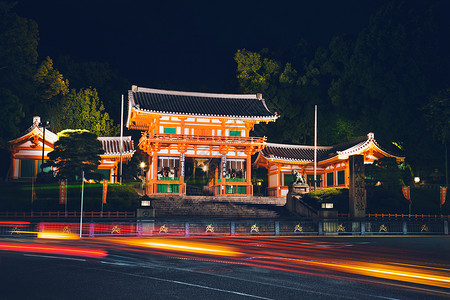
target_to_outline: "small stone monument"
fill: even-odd
[[[366,214],[365,201],[365,182],[364,159],[364,155],[353,155],[349,157],[349,171],[350,169],[349,178],[349,209],[350,217],[357,218],[364,218]]]
[[[288,187],[290,187],[289,192],[290,192],[294,195],[300,194],[298,195],[304,194],[309,192],[309,188],[308,184],[306,184],[305,180],[302,176],[297,170],[293,170],[292,172],[293,180],[292,185]]]
[[[289,185],[289,189],[286,200],[286,207],[291,211],[295,213],[303,216],[312,217],[317,216],[317,210],[311,207],[307,204],[302,201],[302,195],[309,193],[309,187],[302,176],[297,170],[293,170],[292,173],[293,177],[293,181],[291,185]]]

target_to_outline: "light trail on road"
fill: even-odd
[[[363,279],[370,282],[370,278],[374,278],[428,287],[437,287],[447,289],[446,293],[450,296],[450,269],[446,267],[436,267],[418,263],[414,264],[405,264],[409,256],[414,257],[419,254],[412,251],[398,255],[392,253],[385,255],[387,249],[372,249],[369,254],[363,247],[357,247],[340,243],[309,241],[299,239],[264,237],[228,237],[176,239],[172,237],[161,242],[161,238],[155,239],[158,243],[151,243],[151,238],[140,244],[134,239],[122,239],[119,243],[133,246],[152,247],[147,251],[158,250],[159,254],[163,251],[168,255],[174,255],[185,258],[211,260],[217,262],[219,254],[212,251],[201,251],[207,248],[212,249],[220,245],[234,248],[233,252],[241,254],[237,256],[229,255],[229,257],[219,259],[222,263],[243,265],[286,272],[298,273],[335,278],[345,274],[347,280]],[[184,243],[188,243],[190,247],[176,248]],[[201,245],[201,247],[192,246],[197,244]]]
[[[166,237],[162,236],[139,238],[84,238],[76,240],[68,240],[66,235],[50,234],[45,236],[51,240],[43,239],[27,240],[21,243],[13,242],[0,242],[0,250],[6,251],[58,255],[69,257],[87,257],[97,259],[105,259],[112,263],[121,263],[114,255],[107,256],[113,252],[126,253],[125,257],[132,257],[133,263],[139,265],[139,260],[152,255],[163,256],[171,258],[214,263],[262,269],[292,274],[312,276],[382,286],[386,286],[424,293],[431,293],[450,298],[450,277],[449,258],[436,259],[426,252],[401,249],[400,253],[386,247],[344,242],[326,239],[316,240],[300,238],[256,236],[222,237]]]

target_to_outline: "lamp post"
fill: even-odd
[[[256,179],[258,190],[258,195],[261,196],[261,192],[260,191],[262,183],[263,180],[261,179]]]
[[[140,163],[141,173],[142,189],[145,190],[145,173],[144,171],[146,166],[145,162],[142,162]]]
[[[46,126],[47,128],[50,124],[50,121],[46,121],[44,122],[40,122],[38,126],[43,128],[43,139],[42,154],[41,171],[43,174],[44,170],[44,159],[45,153],[44,155],[45,145],[45,134]]]
[[[80,239],[82,236],[82,232],[83,216],[83,211],[84,193],[84,171],[82,168],[82,176],[81,181],[82,179],[81,197],[81,205],[80,212],[81,210],[80,217],[80,229],[79,235]]]

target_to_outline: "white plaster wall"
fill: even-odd
[[[268,177],[268,186],[271,187],[277,186],[278,182],[278,174],[273,174]]]

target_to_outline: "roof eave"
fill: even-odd
[[[136,112],[147,114],[167,115],[171,116],[190,117],[199,116],[203,117],[216,118],[241,119],[252,120],[256,120],[262,122],[270,122],[270,121],[274,122],[279,117],[278,115],[264,116],[242,116],[220,115],[207,114],[187,113],[170,112],[164,111],[157,111],[142,109],[136,106],[133,106],[132,109]],[[128,126],[131,120],[129,115],[129,119],[126,126]],[[131,109],[128,110],[131,111]]]

